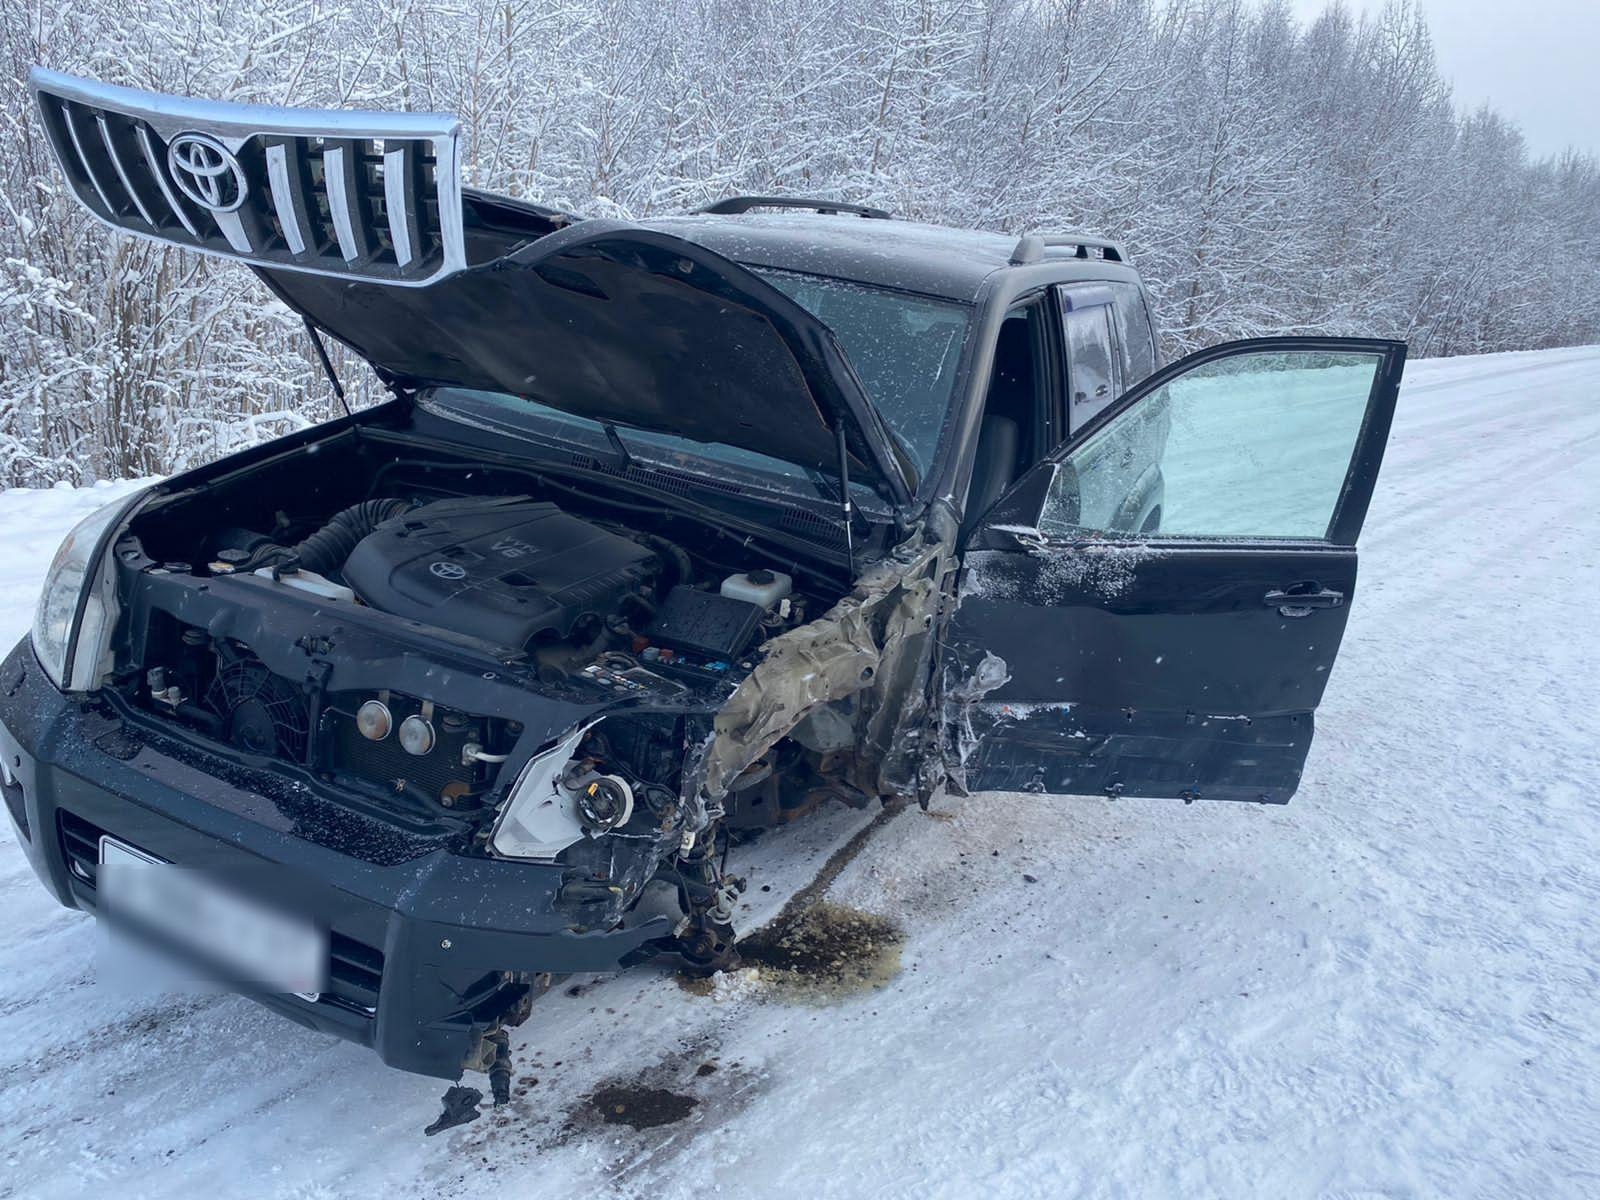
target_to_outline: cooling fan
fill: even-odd
[[[225,643],[218,647],[217,672],[206,692],[206,705],[224,719],[226,737],[236,747],[257,755],[277,755],[295,762],[303,760],[307,744],[308,720],[305,701],[287,681],[269,671],[263,663],[243,647]]]

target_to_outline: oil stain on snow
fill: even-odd
[[[626,1125],[636,1130],[653,1128],[676,1123],[689,1116],[699,1103],[695,1097],[663,1088],[634,1083],[617,1083],[599,1088],[587,1098],[590,1110],[602,1123]]]
[[[884,986],[899,973],[905,936],[898,924],[888,918],[823,900],[797,911],[786,912],[739,943],[742,962],[758,969],[760,980],[775,996],[811,1003],[828,1003]]]
[[[713,1040],[702,1037],[638,1071],[602,1078],[570,1104],[553,1144],[564,1144],[576,1137],[590,1137],[608,1126],[619,1126],[638,1131],[650,1131],[689,1122],[704,1130],[733,1114],[758,1091],[758,1083],[739,1061],[721,1062]],[[644,1160],[632,1160],[625,1169],[637,1170]]]

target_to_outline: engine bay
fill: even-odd
[[[228,529],[218,538],[203,569],[209,576],[251,572],[325,599],[353,603],[537,658],[556,677],[579,659],[609,649],[669,662],[687,652],[725,665],[749,649],[760,633],[791,623],[804,611],[804,601],[791,595],[791,575],[763,566],[717,578],[697,576],[693,558],[683,547],[661,536],[582,519],[551,501],[516,495],[435,500],[390,497],[364,501],[333,514],[326,524],[290,546],[260,531]]]
[[[424,460],[324,444],[313,458],[275,463],[153,506],[134,522],[115,556],[132,611],[121,693],[139,712],[262,764],[297,772],[346,802],[418,830],[456,830],[463,844],[496,853],[495,819],[530,759],[576,722],[584,725],[571,776],[550,786],[569,800],[555,832],[500,834],[497,843],[563,862],[585,853],[575,841],[609,833],[667,842],[682,823],[681,777],[693,746],[708,736],[714,714],[753,669],[766,642],[802,625],[837,599],[839,579],[823,558],[784,557],[666,505],[640,505],[603,489],[431,454]],[[776,783],[748,798],[777,812],[795,808],[813,780],[801,772],[798,795],[778,796]]]

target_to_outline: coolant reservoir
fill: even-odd
[[[729,576],[722,582],[720,590],[722,596],[754,603],[770,610],[782,599],[790,595],[792,583],[791,577],[785,573],[762,569]]]
[[[332,581],[317,573],[305,570],[299,570],[293,573],[283,573],[276,581],[282,585],[304,591],[323,598],[348,603],[355,603],[355,594],[352,589]],[[264,566],[252,572],[259,577],[273,580],[273,568]]]

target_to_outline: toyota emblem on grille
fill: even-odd
[[[246,198],[248,186],[245,174],[238,160],[230,150],[215,138],[200,133],[183,133],[174,138],[168,146],[167,163],[174,182],[184,195],[201,207],[216,213],[227,213],[238,209]]]
[[[439,560],[432,563],[429,568],[430,572],[441,579],[450,580],[459,580],[465,578],[467,573],[465,568],[456,563],[444,560]]]

